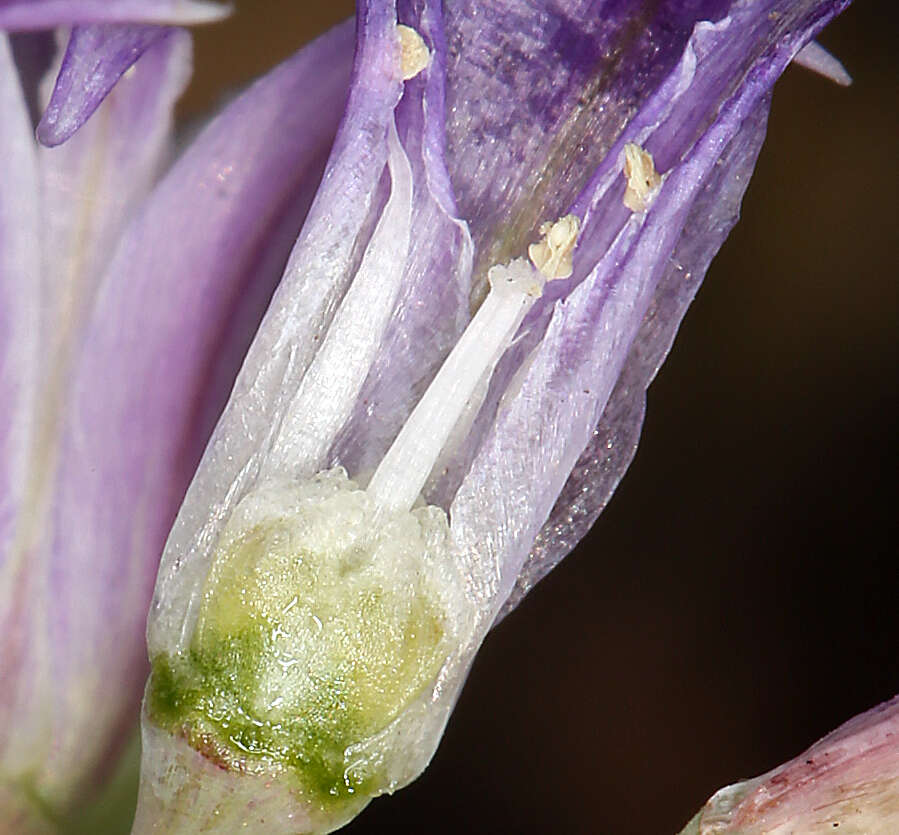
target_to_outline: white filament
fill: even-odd
[[[369,483],[368,491],[380,506],[392,510],[409,509],[416,500],[453,429],[485,375],[489,374],[512,340],[525,315],[542,292],[545,277],[525,259],[519,259],[506,266],[494,266],[489,272],[490,292],[403,427]]]

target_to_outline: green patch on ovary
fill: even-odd
[[[337,535],[320,538],[315,527],[270,517],[242,535],[227,537],[213,563],[192,641],[186,653],[154,657],[148,704],[151,717],[158,725],[184,735],[194,747],[227,768],[251,771],[292,770],[299,790],[324,808],[369,797],[389,787],[378,756],[372,764],[355,749],[389,726],[434,680],[446,656],[445,612],[404,553],[384,554],[381,545],[362,542],[337,524]]]

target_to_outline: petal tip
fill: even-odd
[[[838,85],[846,87],[851,85],[852,77],[839,60],[816,41],[810,41],[797,54],[793,60],[797,65],[802,66],[832,81]]]
[[[35,130],[35,137],[40,145],[49,148],[57,147],[69,139],[78,129],[81,123],[67,122],[61,126],[56,117],[47,110],[43,115]]]

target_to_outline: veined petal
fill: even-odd
[[[221,19],[229,13],[229,7],[212,0],[0,0],[0,29],[15,30],[44,29],[83,23],[128,23],[173,24],[184,25],[209,22]]]
[[[542,342],[526,360],[526,369],[514,395],[500,405],[493,430],[480,449],[453,503],[452,514],[458,538],[482,558],[496,561],[496,594],[505,615],[590,527],[574,525],[587,512],[593,522],[630,463],[642,422],[646,388],[661,360],[656,354],[669,346],[680,317],[698,288],[702,273],[733,223],[764,135],[767,101],[743,120],[743,127],[730,142],[720,143],[721,155],[702,176],[696,170],[683,175],[696,177],[692,195],[679,183],[677,197],[667,207],[675,216],[661,217],[661,194],[654,206],[660,224],[649,231],[637,223],[623,231],[588,279],[557,305]],[[674,247],[687,218],[696,223],[710,220],[714,231],[681,261],[674,257]],[[633,346],[633,369],[623,364],[644,320],[649,344]],[[506,525],[489,530],[489,520],[482,510],[495,504]],[[733,176],[738,187],[721,189],[722,181]],[[660,248],[667,246],[673,260],[656,257]],[[615,276],[614,262],[629,264]],[[533,438],[540,438],[540,450],[531,450]],[[654,296],[660,309],[648,313]],[[562,505],[562,501],[574,498],[574,506]],[[548,512],[558,505],[556,519]],[[647,354],[658,362],[646,364]],[[647,249],[640,258],[640,243]]]
[[[51,147],[60,144],[70,137],[93,113],[115,84],[148,48],[166,36],[170,30],[162,26],[117,24],[96,24],[73,27],[58,77],[49,102],[37,129],[37,138],[43,144]]]
[[[512,593],[502,606],[501,617],[508,613],[557,562],[567,555],[590,529],[622,479],[636,451],[646,408],[646,391],[670,349],[682,319],[694,297],[712,259],[738,218],[742,197],[751,176],[757,153],[764,138],[768,101],[763,99],[713,168],[689,212],[681,238],[669,260],[601,416],[542,528],[517,578]]]

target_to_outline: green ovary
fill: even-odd
[[[295,774],[299,790],[324,807],[372,796],[388,787],[383,774],[346,752],[348,747],[366,741],[389,725],[435,678],[445,658],[445,613],[416,570],[414,548],[394,548],[385,556],[368,534],[355,536],[334,519],[338,536],[321,538],[313,525],[269,518],[241,536],[232,537],[215,558],[189,651],[178,655],[158,654],[153,660],[148,702],[151,718],[161,726],[185,735],[193,746],[226,767],[263,771],[287,769]]]

